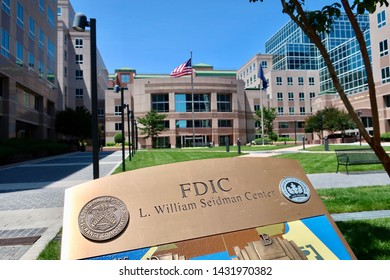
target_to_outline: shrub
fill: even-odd
[[[114,136],[114,140],[116,144],[121,144],[122,142],[122,133],[118,133]]]

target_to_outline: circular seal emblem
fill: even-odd
[[[280,190],[284,197],[288,199],[289,201],[297,203],[304,203],[310,199],[310,190],[306,184],[300,180],[296,178],[292,177],[287,177],[282,180],[279,185]]]
[[[110,196],[101,196],[103,197],[98,197],[88,202],[80,211],[78,219],[79,229],[82,235],[88,239],[95,241],[106,241],[112,239],[120,234],[125,228],[129,220],[129,213],[125,204],[120,199]]]

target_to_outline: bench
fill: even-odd
[[[348,173],[348,166],[353,165],[377,164],[381,163],[374,151],[371,148],[367,149],[363,148],[365,149],[349,149],[335,150],[336,155],[338,163],[336,173],[339,172],[339,166],[341,165],[345,165],[346,167],[347,175]]]

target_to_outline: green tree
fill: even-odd
[[[91,118],[91,114],[86,108],[82,107],[75,110],[71,109],[72,108],[67,108],[63,111],[57,112],[55,122],[55,126],[56,132],[72,138],[77,138],[77,140],[84,142],[85,139],[91,138],[92,133]]]
[[[272,134],[273,130],[273,122],[275,119],[277,115],[276,108],[273,108],[263,107],[263,116],[264,134],[266,135],[271,139]],[[262,114],[261,110],[256,110],[255,115],[254,117],[256,122],[256,123],[260,125],[258,126],[261,132],[261,124]]]
[[[384,149],[381,144],[380,133],[379,117],[376,91],[371,63],[363,31],[360,27],[355,16],[369,12],[371,14],[375,12],[378,5],[389,5],[389,0],[345,0],[335,1],[333,4],[324,6],[321,10],[307,11],[304,8],[306,0],[280,0],[282,8],[282,12],[287,14],[303,31],[317,47],[322,57],[332,79],[334,87],[344,104],[347,111],[357,126],[361,135],[374,151],[382,163],[389,176],[390,176],[390,158]],[[366,130],[362,122],[347,96],[342,85],[335,68],[324,44],[321,39],[321,33],[331,31],[335,18],[341,17],[341,9],[343,9],[355,33],[356,38],[359,44],[367,77],[368,92],[373,123],[373,135],[371,136]],[[262,2],[265,0],[249,0],[249,2]]]
[[[305,133],[317,133],[320,138],[324,136],[320,134],[325,130],[330,134],[332,134],[337,131],[341,131],[344,134],[347,129],[352,129],[356,127],[352,119],[349,114],[335,107],[327,107],[318,111],[313,115],[308,117],[305,121]]]
[[[144,117],[138,118],[138,122],[144,126],[140,128],[140,130],[141,134],[146,136],[143,137],[146,139],[151,138],[152,142],[152,147],[155,147],[156,143],[156,140],[159,134],[165,130],[164,124],[163,122],[167,115],[163,114],[159,114],[156,110],[152,109],[151,111],[147,113]]]

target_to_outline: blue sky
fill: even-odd
[[[258,52],[264,53],[264,43],[288,21],[289,17],[281,12],[281,5],[279,0],[267,0],[263,3],[249,3],[250,0],[114,0],[70,0],[75,11],[85,13],[88,18],[95,18],[97,27],[97,45],[109,72],[113,73],[115,69],[126,67],[133,68],[140,74],[150,74],[169,73],[177,66],[188,59],[192,50],[193,56],[193,64],[202,63],[212,64],[216,70],[236,70]],[[314,9],[330,1],[308,0],[306,5],[307,9]]]

